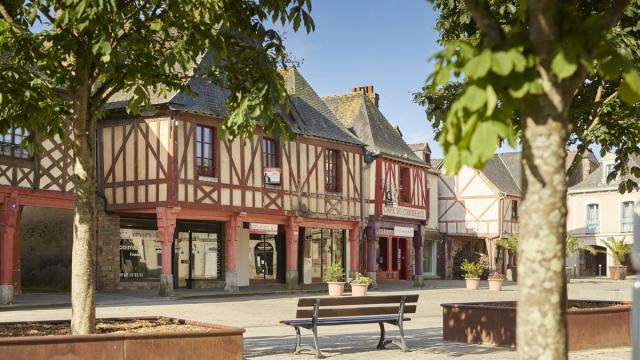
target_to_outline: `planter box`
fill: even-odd
[[[137,359],[216,359],[223,360],[234,359],[241,360],[243,355],[243,337],[244,329],[169,318],[163,318],[174,320],[181,324],[195,325],[208,329],[200,331],[154,333],[123,333],[111,334],[65,335],[10,337],[0,338],[0,354],[7,359],[29,359],[33,360],[58,358],[63,359]],[[139,317],[135,318],[111,318],[103,320],[130,320],[134,319],[149,320],[160,319],[164,317]],[[41,321],[42,324],[63,323],[69,321]],[[19,324],[17,322],[4,324]]]
[[[447,341],[488,344],[516,347],[516,313],[515,302],[491,302],[489,303],[474,303],[442,304],[443,310],[443,339]],[[567,312],[568,343],[570,351],[627,346],[631,346],[631,304],[616,302],[587,301],[591,303],[604,303],[613,305],[622,304],[622,306],[572,309]]]

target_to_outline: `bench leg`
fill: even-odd
[[[401,343],[399,346],[402,350],[403,352],[407,352],[408,350],[408,349],[405,342],[404,333],[403,324],[401,321],[398,325],[399,329]]]
[[[385,329],[384,324],[383,322],[379,322],[380,332],[380,338],[377,347],[378,350],[386,349],[386,345],[387,345],[393,342],[390,340],[385,340]]]
[[[324,358],[320,350],[319,345],[317,333],[317,328],[315,325],[312,330],[313,332],[314,343],[315,347],[316,357],[317,359],[321,359]]]
[[[302,345],[301,342],[301,334],[300,329],[299,327],[295,327],[296,337],[296,344],[294,352],[295,356],[296,355],[300,354],[303,350],[307,350],[312,352],[316,352],[316,349],[306,345]]]
[[[399,330],[400,337],[400,341],[392,340],[385,340],[385,332],[384,323],[380,322],[379,324],[380,328],[380,339],[376,349],[382,350],[380,349],[386,349],[386,345],[392,344],[397,346],[404,352],[408,352],[409,350],[405,343],[404,334],[403,323],[396,324],[395,322],[390,324],[398,326]]]

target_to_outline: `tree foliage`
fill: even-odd
[[[479,28],[474,21],[468,6],[458,1],[436,0],[433,5],[440,13],[436,26],[443,49],[434,56],[436,67],[421,91],[415,95],[415,101],[426,107],[427,114],[447,155],[446,168],[454,171],[464,164],[480,167],[492,156],[498,146],[505,143],[515,146],[521,138],[522,120],[518,107],[526,97],[540,95],[544,91],[539,71],[540,59],[533,53],[533,45],[528,35],[525,2],[514,0],[492,1],[489,10],[499,24],[505,40],[495,44],[482,44]],[[552,56],[550,67],[553,75],[560,83],[580,80],[570,109],[571,133],[567,145],[576,147],[580,155],[599,144],[601,155],[611,151],[616,154],[615,173],[611,174],[611,179],[624,174],[640,175],[640,167],[627,168],[629,155],[640,153],[640,119],[639,115],[640,77],[637,70],[640,66],[640,2],[632,1],[616,24],[607,32],[598,31],[609,18],[606,11],[611,7],[611,2],[578,1],[573,4],[562,5],[562,40]],[[619,184],[621,191],[630,191],[639,187],[631,177]],[[582,156],[576,156],[570,170],[574,171]]]

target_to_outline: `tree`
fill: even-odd
[[[71,138],[74,156],[74,184],[75,200],[72,263],[72,334],[88,334],[95,330],[95,202],[96,180],[94,155],[96,123],[105,113],[104,106],[113,94],[123,91],[133,93],[127,109],[135,114],[142,105],[150,103],[150,91],[159,92],[188,89],[188,81],[194,74],[194,69],[205,51],[212,51],[215,56],[212,66],[199,76],[204,76],[229,90],[228,106],[229,116],[221,130],[222,134],[231,138],[250,134],[257,124],[277,135],[290,133],[281,115],[288,110],[288,101],[283,80],[276,70],[287,59],[281,36],[268,24],[291,23],[295,31],[302,25],[309,32],[315,27],[310,15],[311,5],[309,0],[124,0],[99,1],[77,0],[45,0],[13,1],[0,2],[0,78],[4,86],[0,90],[0,132],[12,128],[26,128],[37,134],[60,134],[62,139]]]
[[[416,100],[425,105],[446,154],[445,167],[447,172],[456,172],[463,164],[480,168],[494,153],[499,144],[506,142],[513,146],[519,141],[522,146],[523,199],[519,236],[519,272],[528,275],[519,279],[517,344],[520,357],[528,359],[549,358],[558,359],[567,357],[566,328],[566,285],[564,279],[567,177],[565,170],[566,148],[567,144],[577,144],[579,150],[584,151],[593,143],[598,143],[606,150],[615,148],[617,158],[616,171],[639,175],[640,169],[624,167],[629,154],[638,153],[638,123],[633,112],[640,97],[640,76],[637,71],[639,5],[637,0],[581,1],[560,2],[549,0],[530,1],[434,0],[434,7],[441,13],[437,25],[443,49],[434,56],[435,68]],[[625,120],[623,111],[635,117]],[[626,181],[624,188],[638,186]]]

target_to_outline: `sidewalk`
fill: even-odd
[[[119,290],[104,292],[98,292],[96,302],[98,307],[105,306],[155,304],[164,304],[188,300],[208,299],[257,296],[276,296],[297,295],[301,296],[326,293],[326,284],[303,285],[302,289],[290,290],[280,284],[270,284],[268,285],[256,285],[249,287],[241,287],[238,293],[228,293],[221,289],[175,289],[175,295],[167,298],[158,296],[156,290]],[[588,278],[572,279],[568,286],[569,298],[616,301],[632,301],[631,292],[634,277],[630,277],[624,281],[615,281],[604,278]],[[18,310],[67,308],[71,306],[69,293],[29,293],[15,296],[13,304],[0,306],[0,312]],[[397,281],[395,282],[381,282],[378,289],[370,290],[373,294],[380,292],[397,292],[417,290],[411,281]],[[422,290],[434,290],[461,289],[465,287],[464,280],[428,280]],[[507,291],[517,291],[517,283],[505,281],[504,286]]]

